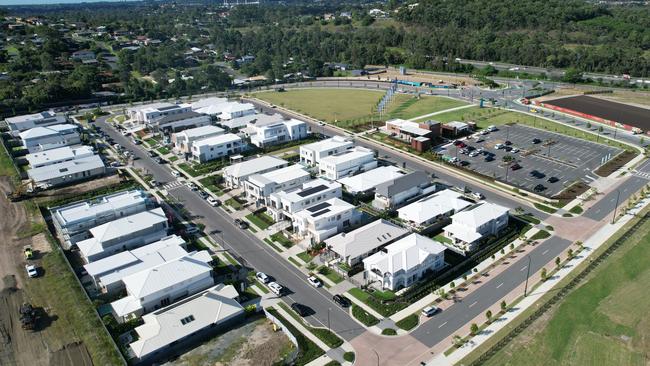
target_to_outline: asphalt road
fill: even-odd
[[[600,199],[600,201],[586,211],[582,216],[599,221],[608,216],[613,217],[614,208],[618,205],[619,213],[621,208],[620,203],[624,202],[629,197],[643,187],[649,184],[648,178],[636,176],[632,176],[620,187],[616,190],[609,193]]]

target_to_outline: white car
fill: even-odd
[[[187,185],[188,188],[193,191],[197,191],[198,190],[198,186],[197,186],[192,182],[188,182]]]
[[[471,154],[470,152],[468,156],[471,157],[475,157],[479,155],[480,153],[481,152],[474,150],[476,151],[472,151]]]
[[[208,198],[206,200],[208,203],[209,204],[214,207],[218,206],[220,203],[220,201],[219,201],[213,197],[212,196],[208,196]]]
[[[518,148],[514,148],[509,152],[514,153],[518,153],[520,150]]]
[[[496,144],[494,147],[497,149],[501,149],[505,148],[505,145],[500,143]]]
[[[27,265],[25,266],[27,274],[30,278],[34,278],[38,276],[38,271],[35,265]]]
[[[269,289],[274,293],[279,296],[282,294],[283,287],[279,284],[275,282],[269,282],[268,285]]]
[[[180,172],[176,171],[177,170],[172,170],[171,173],[174,177],[178,178],[182,176],[181,175]]]
[[[476,200],[481,200],[485,198],[485,197],[482,193],[478,192],[474,192],[470,194],[471,197]]]
[[[311,276],[307,279],[310,284],[315,287],[320,287],[322,284],[320,280],[314,276]]]
[[[262,272],[257,272],[256,274],[256,278],[261,282],[265,284],[269,283],[270,281],[270,277],[264,273]]]
[[[437,307],[433,306],[428,306],[423,309],[421,313],[425,316],[428,317],[430,317],[437,313],[439,309]]]

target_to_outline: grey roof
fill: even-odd
[[[49,180],[86,171],[88,171],[104,167],[104,163],[98,155],[94,155],[89,157],[63,162],[31,169],[28,170],[28,176],[36,182],[45,182]]]
[[[348,233],[341,233],[324,241],[326,246],[343,258],[356,258],[388,244],[408,234],[408,230],[388,221],[383,219],[380,219],[373,222]]]
[[[204,114],[199,113],[192,111],[186,111],[188,112],[183,112],[181,113],[163,116],[154,120],[155,123],[160,124],[172,123],[173,122],[180,121],[201,116],[204,116]]]
[[[416,186],[421,186],[430,183],[430,178],[425,172],[419,171],[415,171],[381,184],[376,187],[376,194],[386,197],[392,197],[397,194]]]

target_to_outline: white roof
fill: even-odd
[[[387,246],[382,251],[378,252],[363,260],[366,269],[376,268],[383,273],[396,273],[402,270],[406,272],[422,263],[428,256],[442,254],[446,248],[438,242],[413,232],[411,235],[405,237],[394,243]]]
[[[453,224],[461,224],[468,227],[477,228],[501,216],[510,210],[506,207],[489,202],[483,202],[467,210],[459,212],[451,217]]]
[[[27,172],[28,176],[37,183],[46,182],[49,180],[77,173],[93,170],[104,167],[104,164],[101,158],[97,155],[87,157],[78,159],[30,169]]]
[[[295,214],[295,218],[303,218],[311,221],[315,221],[333,217],[355,208],[355,206],[338,198],[332,198],[300,211]]]
[[[232,113],[242,111],[250,110],[254,110],[255,108],[253,104],[249,103],[244,103],[232,102],[234,103],[229,103],[222,108],[222,113]]]
[[[227,98],[212,97],[208,98],[201,99],[192,103],[191,104],[191,108],[195,111],[199,109],[221,104],[228,102]]]
[[[274,193],[276,195],[293,203],[308,199],[313,196],[322,194],[323,191],[339,188],[341,187],[340,183],[326,180],[321,178],[316,178],[316,179],[303,183],[301,187],[297,187],[293,189]]]
[[[190,139],[204,136],[211,135],[220,134],[224,132],[224,129],[213,125],[203,126],[184,130],[181,132],[177,133],[177,135],[183,135]]]
[[[432,195],[421,199],[397,210],[399,218],[419,224],[427,221],[440,215],[444,215],[452,212],[456,213],[472,205],[472,203],[462,199],[463,195],[452,190],[446,189]]]
[[[231,129],[244,127],[250,122],[258,118],[258,114],[251,114],[245,116],[234,118],[229,120],[221,121],[217,122],[220,124]]]
[[[133,190],[129,191],[124,191],[100,197],[92,201],[86,201],[65,206],[53,209],[54,214],[61,225],[65,226],[79,222],[93,219],[103,216],[108,213],[120,210],[124,208],[145,203],[148,199],[147,194],[141,190]]]
[[[202,292],[164,308],[143,316],[144,324],[139,326],[135,329],[139,336],[138,340],[130,344],[130,347],[137,358],[142,358],[189,336],[196,332],[214,324],[220,324],[243,313],[243,307],[235,300],[239,294],[232,285],[219,284]]]
[[[262,174],[257,174],[253,175],[248,178],[249,182],[250,182],[258,186],[262,186],[271,183],[282,184],[293,180],[302,178],[310,175],[310,173],[305,170],[303,166],[298,164],[294,164],[286,167],[275,170]]]
[[[55,125],[39,127],[35,127],[19,133],[20,139],[32,138],[36,138],[61,134],[76,130],[77,126],[70,124],[57,124]]]
[[[284,117],[278,113],[270,115],[266,114],[255,114],[253,119],[252,119],[247,123],[256,127],[260,127],[275,124],[281,122],[289,122],[284,120]]]
[[[299,148],[304,149],[308,149],[318,152],[326,151],[338,148],[345,148],[350,147],[354,144],[352,141],[343,136],[338,136],[338,135],[331,138],[309,144],[303,145]]]
[[[208,263],[213,260],[207,250],[191,253],[185,256],[175,259],[127,276],[122,279],[129,294],[138,298],[142,298],[181,283],[189,280],[199,275],[207,273],[211,271],[213,267]]]
[[[394,119],[386,122],[387,124],[391,124],[399,127],[400,130],[410,133],[422,136],[431,133],[431,131],[427,129],[421,128],[418,123],[401,119]]]
[[[454,121],[446,123],[447,126],[450,126],[454,128],[461,129],[468,127],[468,124],[464,122],[457,121]]]
[[[145,110],[158,110],[162,108],[176,107],[177,105],[172,103],[166,102],[158,102],[156,103],[152,103],[139,106],[135,106],[127,109],[127,111],[132,112],[140,111]]]
[[[374,151],[370,149],[363,147],[359,146],[355,146],[353,149],[349,149],[338,154],[324,157],[319,161],[323,164],[330,165],[337,165],[352,161],[366,157],[374,157]]]
[[[82,146],[66,146],[54,149],[33,153],[27,154],[26,158],[31,166],[41,166],[41,165],[79,158],[95,155],[92,146],[80,145]]]
[[[372,251],[389,243],[398,239],[408,233],[408,230],[383,219],[380,219],[361,227],[348,233],[342,233],[330,238],[325,241],[326,246],[343,258],[355,258]]]
[[[234,134],[229,133],[220,135],[198,140],[193,143],[194,147],[209,146],[214,146],[222,144],[234,142],[241,141],[241,138]]]
[[[142,212],[115,220],[95,227],[89,230],[92,235],[92,238],[78,242],[77,245],[86,258],[94,254],[101,253],[103,250],[102,243],[111,240],[121,238],[163,222],[168,221],[162,208],[156,208],[151,210]]]
[[[246,161],[229,166],[224,169],[224,174],[228,176],[238,177],[245,177],[264,171],[266,171],[275,167],[279,167],[287,164],[287,161],[271,156],[263,156],[258,158]]]
[[[345,186],[348,192],[355,193],[364,192],[374,188],[380,184],[387,182],[405,174],[405,173],[395,166],[383,166],[357,175],[343,178],[338,180],[338,182]]]
[[[9,117],[4,120],[8,123],[19,123],[29,121],[37,121],[42,120],[48,118],[53,118],[57,115],[50,111],[45,111],[39,113]]]

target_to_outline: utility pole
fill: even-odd
[[[619,204],[620,192],[619,188],[618,190],[617,188],[617,196],[614,211],[611,223],[614,224],[616,216],[618,204]]]
[[[528,259],[527,274],[526,278],[525,287],[524,297],[528,296],[527,295],[527,291],[528,281],[530,273],[531,260],[530,255],[527,255]]]

